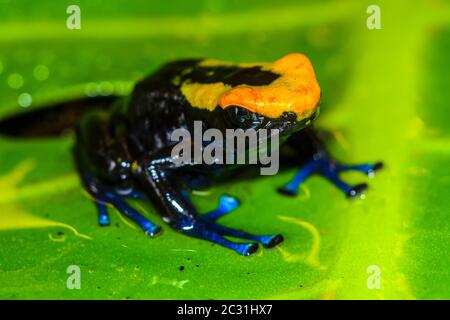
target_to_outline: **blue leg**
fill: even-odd
[[[233,250],[242,255],[250,255],[258,250],[258,241],[269,247],[273,246],[281,242],[282,236],[256,236],[240,231],[221,226],[214,220],[235,208],[238,204],[235,198],[227,196],[220,198],[219,209],[214,211],[206,217],[199,214],[190,200],[186,190],[183,190],[183,184],[180,189],[180,180],[181,174],[177,174],[176,169],[176,165],[172,163],[169,155],[166,161],[161,161],[161,156],[152,155],[155,159],[149,158],[145,158],[140,161],[139,165],[141,169],[139,173],[136,177],[143,187],[148,187],[156,196],[164,210],[160,213],[165,221],[169,223],[171,227],[177,231],[189,236],[212,242]],[[227,237],[238,237],[242,239],[250,240],[243,243],[237,241],[235,242]]]
[[[337,187],[344,192],[347,197],[352,198],[362,195],[368,186],[366,183],[363,183],[354,185],[350,185],[342,181],[339,177],[340,170],[338,165],[327,158],[323,158],[318,161],[321,163],[320,168],[320,174],[326,178],[330,181]]]
[[[182,227],[180,229],[185,233],[192,236],[214,242],[231,249],[243,255],[250,255],[257,251],[258,247],[257,242],[261,243],[264,247],[269,248],[275,247],[283,241],[283,237],[280,235],[271,235],[265,236],[255,235],[242,231],[226,227],[216,223],[215,220],[236,209],[240,204],[238,199],[229,195],[221,195],[219,199],[219,205],[217,209],[209,213],[201,215],[195,222],[191,222],[191,220],[181,220]],[[250,243],[236,243],[228,240],[224,237],[231,237],[254,241]]]
[[[298,191],[300,184],[304,182],[310,175],[314,174],[318,170],[319,166],[319,162],[315,160],[310,160],[312,161],[307,162],[297,173],[295,177],[288,183],[284,186],[278,189],[278,191],[282,194],[290,196],[296,196],[298,193]]]
[[[241,255],[248,256],[255,253],[258,249],[258,244],[254,242],[250,243],[237,243],[224,238],[222,234],[217,227],[218,225],[213,222],[209,220],[198,217],[198,219],[194,221],[190,219],[180,219],[177,224],[177,228],[182,232],[187,235],[209,241],[220,245],[233,250]]]
[[[153,237],[161,231],[161,228],[150,221],[139,213],[133,208],[116,192],[111,190],[100,183],[89,175],[85,174],[82,178],[86,188],[90,194],[94,197],[98,211],[99,217],[99,225],[104,226],[109,224],[109,217],[106,211],[106,204],[109,204],[115,207],[118,211],[131,219],[139,225],[143,229],[146,234]]]
[[[266,236],[255,235],[242,231],[229,228],[217,224],[214,227],[218,232],[226,236],[230,236],[232,237],[255,241],[260,243],[266,248],[272,248],[283,242],[284,239],[282,235],[279,234],[275,235],[264,235]]]
[[[257,251],[258,247],[257,242],[261,243],[266,248],[272,248],[278,245],[284,240],[282,235],[264,235],[266,236],[255,235],[242,231],[226,227],[218,224],[213,221],[199,217],[198,219],[192,222],[191,220],[182,220],[178,222],[178,228],[184,233],[191,236],[214,242],[234,250],[240,254],[245,255],[250,255]],[[236,243],[228,240],[223,237],[230,237],[254,241],[250,243]]]
[[[381,162],[378,162],[374,163],[370,163],[355,165],[346,165],[338,164],[338,170],[341,171],[348,171],[350,170],[359,171],[371,177],[375,176],[375,173],[383,167],[383,163]]]
[[[135,189],[131,189],[131,190],[125,193],[120,193],[120,195],[121,195],[128,198],[140,200],[148,200],[148,195],[143,192],[139,190]]]
[[[229,213],[239,207],[240,204],[238,199],[234,197],[227,195],[221,195],[219,199],[219,205],[217,209],[213,211],[203,215],[201,216],[203,217],[210,220],[216,220],[220,217],[224,215]]]
[[[106,191],[102,196],[105,197],[106,201],[113,205],[118,211],[131,219],[137,223],[143,230],[147,234],[152,237],[159,233],[161,230],[161,228],[153,223],[149,220],[140,214],[118,195],[114,193]]]
[[[331,159],[325,154],[319,153],[315,159],[308,162],[302,167],[291,181],[283,187],[277,190],[282,194],[292,196],[297,195],[299,186],[300,184],[313,174],[320,174],[329,180],[349,197],[352,198],[360,195],[367,189],[368,185],[364,183],[353,185],[349,185],[340,179],[339,174],[343,171],[347,171],[351,170],[363,172],[370,177],[373,177],[376,171],[382,168],[383,164],[381,162],[352,165],[346,165],[340,164]]]
[[[110,224],[110,220],[109,216],[107,212],[107,208],[105,204],[97,201],[95,201],[98,213],[98,222],[100,226],[109,226]]]

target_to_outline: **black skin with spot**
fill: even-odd
[[[100,203],[109,201],[108,194],[118,191],[122,195],[131,190],[141,192],[150,199],[165,222],[175,229],[188,235],[223,244],[210,237],[214,232],[219,237],[233,235],[235,231],[207,221],[200,216],[184,193],[192,188],[188,183],[202,176],[210,183],[209,177],[226,176],[228,172],[238,168],[228,165],[176,164],[171,157],[171,151],[175,143],[170,140],[172,132],[177,129],[183,128],[192,132],[194,121],[202,121],[205,129],[216,128],[224,132],[227,128],[231,129],[268,128],[280,130],[280,143],[291,149],[294,156],[294,163],[299,166],[313,159],[319,155],[329,157],[316,132],[311,128],[306,127],[308,120],[313,121],[317,114],[298,122],[294,113],[285,112],[278,118],[268,118],[234,105],[223,109],[218,107],[212,111],[196,108],[190,105],[180,91],[180,84],[186,81],[197,83],[210,83],[221,82],[233,86],[244,84],[255,86],[271,84],[280,75],[254,67],[242,68],[234,66],[199,67],[200,60],[183,60],[167,64],[157,71],[137,84],[131,96],[124,98],[111,98],[100,103],[101,108],[93,108],[73,119],[72,124],[76,124],[76,142],[73,150],[80,176],[87,191]],[[28,125],[33,129],[27,133],[27,125],[18,130],[16,123],[26,116],[29,121],[32,116],[26,114],[0,123],[0,133],[21,136],[39,136],[38,125]],[[34,115],[37,120],[53,119],[57,111],[50,108],[48,114],[38,110]],[[262,243],[267,247],[272,247],[282,242],[282,236],[276,236],[267,243]],[[257,247],[252,245],[243,251],[235,250],[244,255],[248,255],[256,251]],[[92,99],[78,101],[81,108],[87,104],[95,104]],[[50,133],[55,133],[57,125],[52,121]],[[148,234],[154,235],[161,230],[156,229]],[[336,163],[330,157],[329,166]],[[41,130],[45,136],[46,131],[45,126]],[[116,208],[124,208],[115,202]],[[65,122],[64,129],[70,126]],[[233,247],[229,243],[224,246]],[[192,229],[185,228],[192,225]],[[190,177],[186,183],[186,177]]]

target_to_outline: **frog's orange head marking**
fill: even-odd
[[[240,85],[223,92],[219,100],[219,106],[223,108],[230,106],[240,106],[269,118],[277,118],[286,112],[294,112],[297,116],[297,121],[306,118],[315,113],[320,97],[320,88],[316,79],[312,65],[308,58],[303,54],[293,53],[285,56],[271,64],[261,64],[261,70],[268,70],[281,76],[269,84],[260,86]]]

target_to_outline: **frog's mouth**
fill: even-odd
[[[308,126],[312,124],[312,122],[316,119],[319,114],[320,108],[318,105],[310,114],[303,118],[299,120],[296,114],[292,113],[285,113],[280,117],[276,119],[270,119],[263,128],[267,129],[278,129],[280,135],[289,135],[301,130]]]

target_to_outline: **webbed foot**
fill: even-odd
[[[283,242],[283,236],[279,234],[275,235],[256,235],[242,231],[223,226],[210,219],[206,218],[203,216],[198,216],[195,220],[186,218],[181,219],[177,224],[176,228],[185,234],[194,237],[213,242],[233,250],[242,255],[247,256],[255,253],[258,249],[258,243],[260,243],[266,248],[272,248]],[[228,240],[224,237],[231,237],[252,241],[245,243],[241,243]]]
[[[333,160],[328,156],[324,154],[317,154],[316,158],[308,162],[300,169],[292,180],[284,186],[278,189],[279,192],[284,195],[293,196],[297,195],[300,184],[313,174],[319,174],[325,177],[341,190],[344,192],[347,197],[354,198],[363,195],[368,186],[366,183],[363,183],[352,185],[345,183],[339,176],[340,173],[344,171],[358,171],[364,173],[369,177],[373,177],[377,171],[384,167],[382,162],[360,164],[356,165],[343,165]]]

